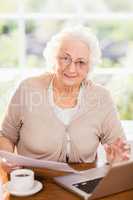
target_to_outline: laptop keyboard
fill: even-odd
[[[78,183],[72,185],[79,189],[87,193],[92,193],[95,188],[102,179],[103,178],[99,178],[91,180]]]

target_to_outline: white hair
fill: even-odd
[[[91,53],[90,58],[90,62],[91,68],[96,65],[100,63],[101,59],[101,51],[99,46],[99,42],[97,38],[93,32],[87,27],[79,25],[74,27],[65,28],[60,32],[53,36],[49,42],[47,44],[45,49],[44,50],[43,54],[45,58],[46,62],[46,70],[51,71],[53,68],[55,64],[55,60],[58,52],[58,50],[64,38],[69,37],[73,37],[79,40],[84,42],[88,47]]]

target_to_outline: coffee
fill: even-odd
[[[29,174],[17,174],[16,177],[24,177],[29,176]]]

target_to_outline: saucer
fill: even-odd
[[[27,191],[16,191],[16,190],[12,188],[11,182],[9,181],[5,184],[4,185],[4,190],[6,190],[11,194],[15,196],[29,196],[34,194],[40,191],[43,187],[42,183],[36,180],[35,179],[33,187],[29,190]]]

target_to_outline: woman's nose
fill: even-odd
[[[69,68],[69,72],[73,73],[76,72],[76,66],[75,62],[71,62],[71,64],[67,67]]]

